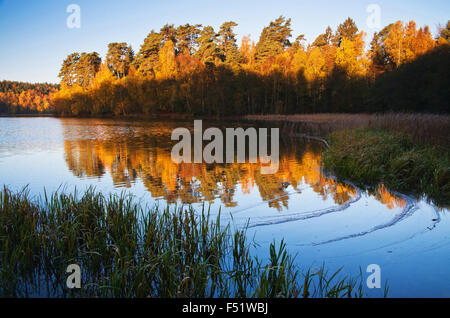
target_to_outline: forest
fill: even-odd
[[[128,43],[109,43],[106,57],[102,60],[97,52],[72,53],[63,61],[59,76],[61,80],[60,87],[43,84],[42,88],[13,90],[11,84],[2,84],[0,92],[0,112],[18,112],[18,107],[28,111],[50,111],[60,116],[112,116],[152,115],[164,113],[221,116],[233,115],[313,113],[410,112],[449,113],[450,92],[450,20],[434,39],[428,26],[418,27],[414,21],[392,23],[375,33],[370,43],[365,42],[366,35],[350,17],[334,30],[329,27],[308,45],[304,35],[292,35],[291,19],[280,16],[263,29],[256,44],[246,35],[239,46],[234,28],[238,25],[232,21],[223,23],[217,32],[210,26],[184,24],[177,27],[168,23],[157,32],[152,29],[136,54]]]
[[[0,114],[4,113],[15,114],[51,113],[53,110],[51,98],[52,93],[54,93],[59,90],[59,85],[46,83],[37,83],[35,84],[3,80],[5,81],[0,81]]]

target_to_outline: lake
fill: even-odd
[[[370,263],[381,267],[382,282],[388,280],[390,297],[450,297],[450,217],[447,208],[437,207],[423,199],[415,199],[403,194],[392,192],[384,186],[368,191],[362,190],[348,182],[339,182],[331,175],[325,174],[321,168],[321,155],[325,145],[318,140],[281,136],[279,168],[275,174],[260,174],[260,163],[236,163],[224,164],[186,163],[176,164],[171,159],[171,150],[174,143],[169,137],[175,127],[193,127],[193,121],[169,120],[136,121],[108,119],[8,118],[0,118],[0,171],[1,185],[6,185],[13,190],[19,190],[26,186],[33,195],[59,190],[64,191],[83,190],[91,186],[104,193],[130,192],[147,205],[191,205],[199,211],[204,203],[214,216],[219,213],[224,222],[232,222],[239,227],[248,225],[248,235],[256,242],[258,256],[267,257],[268,245],[275,240],[279,242],[284,238],[290,253],[297,254],[296,261],[303,267],[319,267],[324,263],[331,272],[343,266],[346,274],[357,275],[360,269],[367,278],[366,268]],[[262,123],[217,121],[207,120],[207,127],[261,127]],[[367,289],[369,296],[383,296],[383,290]]]

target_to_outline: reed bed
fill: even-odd
[[[417,143],[406,133],[390,132],[382,129],[370,128],[364,128],[350,129],[337,131],[328,136],[330,147],[324,152],[323,161],[326,169],[331,170],[338,177],[351,180],[362,186],[367,186],[383,184],[394,190],[418,196],[426,195],[430,199],[440,206],[450,206],[450,152],[448,148],[429,145],[421,145]]]
[[[324,267],[315,271],[310,270],[302,271],[288,252],[284,242],[270,244],[270,257],[265,261],[251,255],[254,244],[247,239],[246,229],[233,228],[231,224],[222,225],[219,217],[213,219],[205,208],[197,213],[191,208],[160,209],[156,207],[148,208],[135,201],[130,194],[111,195],[106,196],[90,188],[82,193],[45,193],[38,197],[31,197],[27,189],[15,193],[5,187],[0,192],[0,297],[28,297],[32,296],[51,297],[360,297],[364,295],[362,275],[355,278],[345,276],[339,271],[329,274]],[[81,269],[82,285],[80,289],[70,289],[65,286],[69,274],[65,272],[69,264],[78,264]]]
[[[324,137],[337,130],[350,129],[364,127],[385,129],[389,131],[405,133],[412,137],[414,141],[424,144],[431,144],[441,146],[450,146],[450,116],[443,114],[396,113],[354,114],[338,114],[330,113],[328,114],[305,114],[283,115],[248,115],[244,117],[249,120],[268,121],[278,121],[282,123],[281,128],[288,134],[304,134]]]

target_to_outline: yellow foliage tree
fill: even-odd
[[[350,40],[345,37],[342,38],[341,44],[339,48],[336,53],[336,65],[340,67],[346,71],[349,76],[362,76],[366,75],[367,71],[368,64],[368,60],[365,56],[364,51],[364,32],[360,32],[354,40]]]
[[[323,78],[325,75],[325,59],[321,51],[318,47],[314,47],[309,54],[306,62],[305,75],[306,79],[309,81],[314,81],[312,80]]]
[[[177,73],[177,65],[175,57],[175,48],[174,44],[171,40],[167,40],[161,49],[159,53],[159,66],[156,73],[156,78],[161,79],[174,78]]]
[[[243,63],[241,64],[246,64],[250,66],[254,65],[255,59],[255,45],[254,41],[251,40],[249,36],[244,36],[241,43],[240,52],[243,58]]]
[[[427,26],[418,30],[416,28],[416,24],[414,21],[410,21],[405,27],[402,21],[397,21],[392,27],[385,41],[385,49],[397,67],[404,63],[409,62],[424,54],[435,47],[436,44]]]

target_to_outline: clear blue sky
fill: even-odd
[[[42,1],[18,0],[0,0],[0,79],[34,82],[59,82],[58,73],[63,59],[72,52],[87,52],[96,51],[104,58],[109,42],[129,42],[137,53],[148,32],[153,29],[158,30],[166,23],[178,25],[187,23],[194,24],[211,25],[217,30],[223,22],[233,20],[239,24],[236,30],[240,44],[240,38],[245,35],[250,35],[253,40],[257,41],[262,28],[272,20],[281,15],[292,18],[293,38],[304,33],[309,43],[329,25],[334,29],[349,16],[355,20],[359,28],[368,32],[368,41],[376,29],[369,29],[366,22],[368,15],[366,9],[369,4],[378,4],[381,9],[381,22],[382,26],[398,20],[408,21],[414,19],[419,26],[428,25],[434,34],[439,23],[444,25],[450,17],[450,0],[343,0],[339,1],[333,0],[229,0],[225,1],[205,0],[183,0],[146,1],[130,0],[125,1],[111,0],[64,0]],[[65,10],[69,4],[78,4],[81,9],[81,29],[71,29],[66,26],[66,21],[69,14]]]

